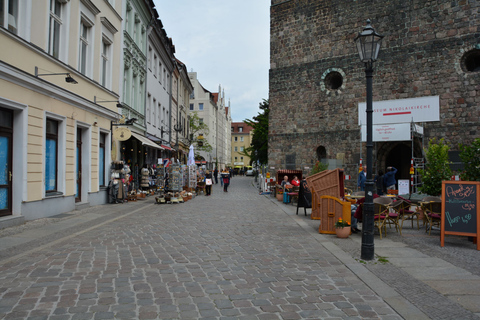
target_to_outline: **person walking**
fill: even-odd
[[[224,190],[224,192],[228,192],[228,187],[230,183],[230,175],[229,171],[225,170],[225,171],[222,175],[223,184]]]
[[[384,186],[388,192],[388,190],[396,190],[396,183],[395,174],[397,173],[397,169],[394,167],[387,167],[387,171],[384,176]]]
[[[212,175],[210,171],[208,170],[206,171],[205,180],[205,184],[206,196],[210,196],[211,195],[212,183],[213,185]]]
[[[361,190],[361,191],[365,191],[366,174],[367,166],[363,166],[363,170],[359,173],[357,181],[357,188]]]
[[[217,167],[215,167],[214,172],[215,185],[216,184],[218,184],[218,171]]]

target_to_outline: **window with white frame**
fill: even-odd
[[[199,124],[203,124],[204,123],[204,119],[203,118],[199,118]]]
[[[161,112],[162,108],[161,103],[158,103],[157,112],[157,119],[158,127],[162,126],[161,125]]]
[[[167,93],[170,93],[170,85],[169,87],[170,76],[171,75],[167,74],[166,87],[166,88]]]
[[[162,64],[159,60],[158,75],[158,79],[161,85],[162,70],[163,68],[162,65]]]
[[[46,128],[45,151],[45,190],[47,194],[57,192],[58,176],[58,155],[59,133],[58,126],[59,128],[59,122],[53,119],[46,119]]]
[[[194,105],[192,102],[190,105],[190,111],[193,111],[194,109]]]
[[[240,148],[240,152],[243,152],[244,151],[244,147],[242,145]]]
[[[163,79],[164,87],[165,89],[166,77],[166,70],[164,67],[163,72]]]
[[[49,34],[49,42],[48,53],[54,57],[58,59],[60,56],[60,46],[62,27],[62,12],[64,5],[58,0],[50,0],[50,11]]]
[[[101,58],[102,64],[101,69],[101,82],[102,86],[107,87],[109,87],[110,83],[111,75],[111,45],[112,43],[106,36],[102,37],[102,51]]]
[[[238,147],[235,146],[234,149],[235,152],[238,152]]]
[[[237,142],[238,141],[238,137],[234,137],[234,141]]]
[[[156,126],[156,114],[157,102],[155,98],[153,100],[153,109],[152,107],[153,111],[152,118],[153,126]]]
[[[199,103],[199,110],[202,111],[204,110],[204,104],[203,103]]]
[[[239,133],[243,132],[243,127],[238,127],[238,131]]]
[[[146,112],[147,118],[147,123],[151,123],[151,95],[149,92],[147,95],[146,108],[147,108]]]
[[[244,137],[240,137],[240,141],[243,142],[244,142]]]
[[[89,69],[91,63],[90,58],[92,30],[91,30],[93,25],[87,18],[82,15],[80,26],[79,50],[79,64],[78,71],[85,75],[88,75]]]
[[[153,56],[154,57],[153,60],[153,68],[152,72],[155,77],[157,76],[157,68],[156,70],[157,66],[157,57],[155,53]]]

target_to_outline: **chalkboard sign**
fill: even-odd
[[[312,194],[305,179],[302,179],[300,183],[299,193],[297,207],[297,216],[298,214],[298,208],[300,207],[304,207],[305,214],[306,216],[306,208],[311,208],[312,206]]]
[[[444,238],[445,234],[476,237],[475,242],[478,238],[480,221],[480,194],[479,192],[480,182],[452,181],[442,181],[442,211],[441,234],[441,245],[444,246]],[[480,245],[477,241],[477,249],[480,249]]]

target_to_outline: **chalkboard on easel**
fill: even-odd
[[[441,246],[444,247],[444,235],[450,235],[471,236],[477,241],[477,249],[480,250],[480,244],[477,240],[480,232],[480,182],[454,181],[442,181],[442,211],[441,234]]]
[[[304,207],[305,214],[306,216],[306,208],[311,208],[312,206],[312,195],[307,183],[307,182],[304,178],[300,183],[299,193],[297,207],[297,216],[298,214],[298,208],[303,207]]]

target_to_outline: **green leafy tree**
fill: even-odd
[[[263,98],[263,102],[259,104],[260,111],[257,116],[253,117],[253,120],[247,119],[243,121],[249,125],[253,128],[253,132],[251,144],[249,147],[245,148],[241,154],[247,156],[254,162],[258,160],[260,164],[268,164],[268,135],[269,113],[269,101]]]
[[[450,180],[452,173],[450,167],[450,163],[448,155],[449,147],[442,138],[437,142],[436,138],[429,141],[428,147],[425,151],[426,157],[426,166],[425,170],[419,169],[420,176],[421,174],[422,185],[419,189],[422,193],[434,196],[437,196],[441,194],[442,186],[442,181]]]
[[[200,151],[211,152],[214,148],[211,146],[206,138],[210,131],[208,125],[202,121],[199,117],[197,112],[191,112],[189,120],[190,135],[189,142],[195,144],[195,152],[198,157],[198,152]],[[203,144],[200,147],[198,137],[203,134],[204,139],[202,140]]]
[[[310,173],[310,175],[311,175],[324,171],[328,169],[328,164],[317,161],[313,168],[312,169]]]
[[[471,145],[460,144],[460,157],[464,164],[464,170],[460,176],[462,180],[469,181],[480,181],[480,138],[476,138]]]

